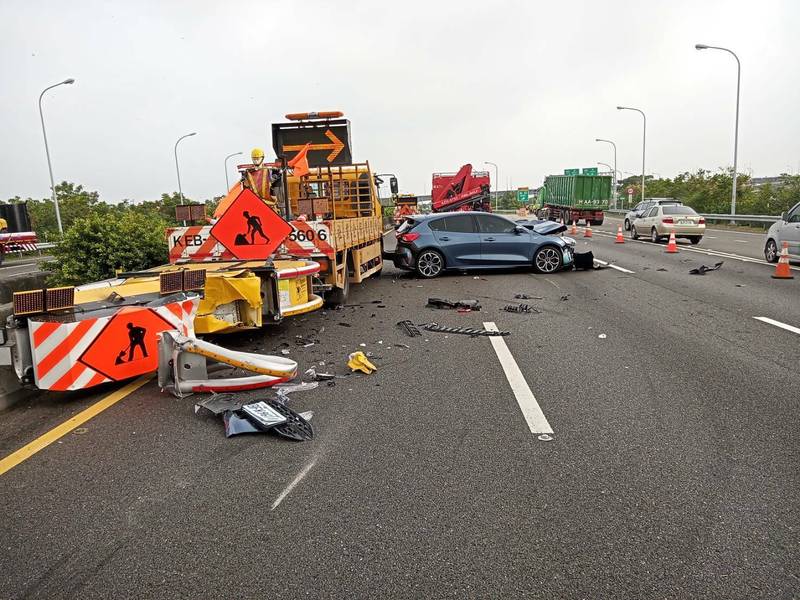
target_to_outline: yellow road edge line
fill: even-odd
[[[126,397],[143,386],[153,378],[153,373],[141,377],[116,390],[63,423],[57,426],[11,454],[0,460],[0,476],[5,473],[97,415]]]

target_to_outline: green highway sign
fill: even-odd
[[[526,186],[525,188],[518,188],[517,193],[517,201],[523,204],[527,204],[529,199],[529,190]]]
[[[598,171],[597,167],[589,167],[591,168],[586,168],[582,169],[582,174],[585,175],[589,175],[594,176],[598,175]]]
[[[573,176],[581,174],[579,169],[565,169],[564,171],[564,175],[569,176]]]

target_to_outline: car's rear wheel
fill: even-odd
[[[437,251],[429,249],[421,252],[418,256],[416,262],[416,271],[421,277],[428,278],[433,278],[439,275],[444,268],[444,257]]]
[[[534,256],[534,267],[537,272],[544,273],[553,273],[559,270],[562,266],[562,254],[560,250],[553,246],[546,246],[539,249]]]
[[[639,235],[634,225],[631,225],[631,229],[630,230],[631,234],[631,238],[635,240],[638,240],[640,236]]]
[[[625,219],[624,222],[624,230],[626,231],[630,231],[631,229],[631,222],[627,219]]]
[[[777,245],[775,241],[769,238],[765,246],[764,252],[765,258],[767,262],[774,263],[778,261],[779,257],[778,252]]]
[[[694,236],[689,238],[692,245],[696,245],[699,244],[702,239],[702,236]]]
[[[650,236],[651,242],[656,243],[658,243],[661,239],[655,227],[654,226],[651,230],[651,234]]]

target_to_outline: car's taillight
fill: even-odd
[[[705,224],[705,218],[701,217],[698,222],[700,224]]]
[[[672,217],[663,217],[662,222],[662,223],[667,224],[673,224],[674,222]]]
[[[420,234],[411,232],[413,233],[407,233],[401,234],[398,238],[399,241],[406,243],[410,243],[414,241],[420,237]]]

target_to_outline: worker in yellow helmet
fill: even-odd
[[[251,153],[252,164],[245,168],[242,173],[242,182],[245,188],[251,189],[257,196],[270,205],[274,205],[276,201],[271,197],[270,186],[271,182],[270,169],[264,165],[264,151],[260,148],[254,148]]]

